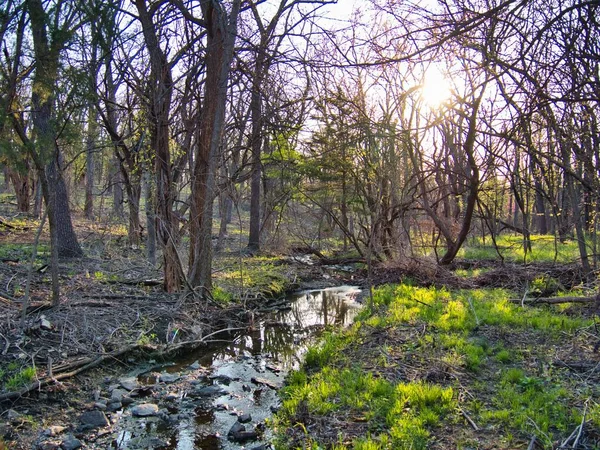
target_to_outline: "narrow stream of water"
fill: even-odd
[[[138,382],[145,386],[157,386],[162,383],[162,390],[154,389],[152,400],[164,405],[162,417],[133,417],[125,410],[118,424],[118,436],[112,443],[114,449],[213,450],[263,449],[270,436],[263,425],[278,407],[277,390],[282,386],[285,375],[292,369],[298,368],[309,344],[317,337],[324,326],[331,325],[343,327],[351,323],[362,306],[355,300],[360,291],[350,285],[334,288],[302,292],[289,297],[289,308],[264,314],[247,330],[231,334],[222,342],[184,356],[170,365],[139,375]],[[175,392],[168,391],[168,381],[173,381]],[[169,397],[169,402],[163,401],[162,395]]]

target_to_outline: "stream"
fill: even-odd
[[[210,450],[267,449],[270,436],[265,422],[279,406],[278,392],[288,371],[298,368],[308,347],[326,326],[346,326],[352,322],[362,305],[355,300],[361,290],[348,286],[307,291],[291,295],[285,308],[264,313],[246,330],[228,333],[221,341],[186,355],[168,364],[157,365],[126,378],[122,385],[135,385],[136,397],[134,404],[118,411],[113,428],[117,432],[109,448],[116,449],[192,450],[199,449]],[[153,411],[147,415],[135,407],[141,402],[152,405]],[[112,390],[120,395],[127,391],[115,384]]]

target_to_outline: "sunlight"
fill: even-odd
[[[420,94],[421,98],[426,105],[432,109],[436,109],[442,106],[451,97],[451,89],[449,81],[436,67],[431,67],[425,72]]]

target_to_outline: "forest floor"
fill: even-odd
[[[492,262],[462,262],[453,268],[475,272],[476,276],[460,276],[457,271],[442,268],[426,260],[411,260],[401,264],[376,267],[370,275],[360,263],[351,267],[325,266],[288,255],[250,256],[232,252],[218,256],[214,263],[217,289],[212,301],[198,300],[186,294],[167,294],[161,291],[161,269],[148,264],[141,249],[127,247],[125,235],[115,227],[77,220],[76,227],[85,249],[85,257],[61,262],[61,303],[54,307],[48,302],[51,296],[50,275],[46,268],[47,236],[43,234],[37,257],[30,269],[35,222],[17,218],[0,225],[0,409],[0,449],[59,448],[52,438],[55,423],[72,424],[75,417],[93,406],[98,386],[123,374],[143,361],[165,357],[181,350],[204,345],[217,330],[247,326],[251,311],[265,306],[270,300],[294,289],[349,284],[363,286],[396,283],[409,278],[416,285],[437,289],[459,290],[485,288],[501,288],[521,292],[542,276],[555,281],[557,286],[573,287],[582,283],[577,265],[538,264],[525,266]],[[598,366],[600,359],[593,349],[598,332],[588,326],[585,334],[549,341],[530,335],[492,335],[496,332],[484,327],[478,331],[490,341],[519,339],[540,341],[539,350],[562,356],[550,361],[577,361],[577,369],[560,372],[565,376],[585,379],[587,383],[600,381]],[[475,376],[439,362],[440,354],[423,355],[417,367],[402,358],[412,358],[409,351],[401,357],[396,353],[385,357],[386,374],[376,371],[379,377],[413,370],[412,379],[428,379],[439,376],[464,381]],[[424,335],[420,321],[398,330],[384,333],[376,328],[360,339],[362,346],[354,346],[352,355],[374,369],[381,361],[365,359],[364,354],[381,355],[381,349],[400,348]],[[343,417],[333,414],[326,415],[313,422],[296,410],[298,420],[313,431],[337,429],[342,423],[347,426],[347,435],[324,438],[329,443],[344,442],[361,433],[373,433],[365,417]],[[598,303],[560,312],[566,315],[581,315],[590,319],[598,314]],[[524,448],[522,438],[517,447],[495,446],[491,436],[485,445],[472,448]],[[23,301],[28,292],[30,301],[23,316]],[[451,438],[447,447],[441,444],[435,448],[457,448]]]

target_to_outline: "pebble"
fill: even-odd
[[[179,395],[177,393],[173,392],[168,392],[170,393],[166,394],[165,399],[168,401],[174,401],[178,399],[179,397]]]
[[[166,383],[172,383],[180,379],[180,375],[179,374],[161,373],[159,377],[160,381]]]
[[[83,413],[79,418],[80,423],[86,428],[90,429],[104,427],[109,425],[109,422],[105,414],[101,411],[97,410],[89,411]]]
[[[123,378],[119,379],[119,382],[120,386],[129,391],[131,391],[135,389],[140,385],[135,377],[125,377],[127,378]]]
[[[105,402],[99,401],[94,403],[94,408],[99,409],[97,410],[105,411],[107,408],[107,403]]]
[[[243,413],[238,416],[238,422],[243,423],[248,423],[252,421],[252,419],[251,414],[247,413]]]
[[[125,391],[127,390],[117,388],[117,389],[112,390],[111,395],[111,401],[119,401],[119,403],[126,394],[127,396],[128,391]]]
[[[49,427],[44,431],[44,435],[52,437],[56,436],[61,433],[66,429],[66,427],[58,425],[54,425]]]
[[[74,450],[78,449],[82,447],[82,443],[76,438],[72,435],[69,435],[61,444],[61,448],[64,450]]]
[[[111,412],[115,412],[121,409],[123,405],[122,405],[121,401],[112,401],[106,406],[107,411]]]
[[[141,417],[152,416],[156,415],[159,410],[158,405],[149,403],[144,404],[140,404],[135,406],[131,408],[131,412],[133,416]]]
[[[130,404],[134,403],[134,399],[128,396],[123,396],[121,400],[122,405],[125,406],[132,405]]]
[[[189,368],[189,369],[193,370],[197,370],[201,368],[199,361],[196,361],[190,365]]]
[[[201,388],[195,390],[190,393],[192,396],[209,397],[215,395],[220,395],[225,393],[225,391],[220,387],[216,385],[210,385],[212,386],[208,386]]]

